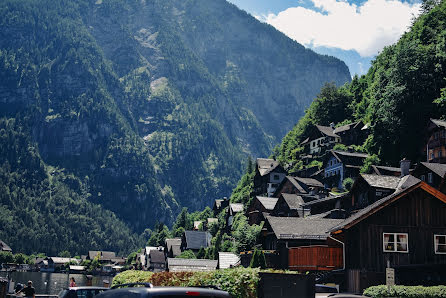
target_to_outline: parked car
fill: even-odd
[[[71,287],[63,290],[59,293],[58,297],[61,298],[90,298],[95,296],[107,290],[109,290],[109,288],[103,287],[85,286],[81,286],[79,287]]]
[[[109,291],[103,292],[94,298],[116,298],[121,297],[144,298],[153,297],[178,298],[190,296],[197,296],[205,298],[215,298],[222,297],[229,298],[231,297],[229,293],[212,287],[153,287],[151,284],[146,283],[142,284],[130,284],[120,285],[119,288],[113,288]],[[142,286],[144,287],[137,287]]]

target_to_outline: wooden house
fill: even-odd
[[[335,144],[341,142],[341,137],[334,132],[335,128],[333,124],[329,126],[316,125],[310,128],[310,131],[308,135],[308,138],[304,140],[301,144],[305,148],[304,152],[312,156],[316,155],[320,155],[324,153],[334,147]]]
[[[265,214],[270,214],[274,209],[278,200],[278,198],[256,196],[248,208],[247,212],[248,214],[248,220],[250,225],[256,224],[260,224],[261,222],[265,220],[264,215]]]
[[[349,197],[348,194],[346,194],[335,196],[330,196],[323,198],[306,202],[300,206],[305,210],[307,210],[306,216],[316,216],[322,218],[326,218],[341,219],[346,217],[347,215],[345,208],[345,203]]]
[[[394,268],[396,273],[396,283],[405,285],[420,284],[444,284],[446,280],[446,195],[424,182],[408,174],[398,184],[396,191],[360,210],[330,230],[331,236],[345,244],[345,271],[348,291],[358,293],[368,286],[380,284],[385,284],[385,271],[387,267]]]
[[[305,202],[303,197],[296,194],[281,193],[279,197],[277,202],[272,212],[272,215],[280,217],[304,217],[309,214],[309,210],[302,207]]]
[[[341,138],[340,142],[345,145],[349,146],[350,145],[359,145],[363,144],[366,139],[368,135],[369,130],[367,125],[366,125],[361,121],[356,122],[337,127],[334,129],[334,133]]]
[[[225,196],[223,199],[217,199],[214,201],[213,208],[212,207],[215,216],[216,216],[225,208],[229,206],[229,198],[228,200]]]
[[[349,178],[355,179],[359,174],[364,161],[368,156],[368,154],[355,152],[348,152],[342,151],[330,150],[328,154],[325,156],[323,165],[324,171],[324,183],[326,188],[330,188],[335,187],[339,189],[343,189],[343,184],[344,179]]]
[[[201,248],[206,248],[210,246],[212,237],[210,233],[206,231],[185,231],[183,234],[182,238],[181,247],[181,251],[190,250],[191,250],[195,253],[197,253],[200,249]]]
[[[446,193],[445,177],[446,173],[446,164],[434,163],[421,162],[417,166],[413,172],[413,176],[414,176],[425,182],[435,188],[445,193]]]
[[[229,230],[232,225],[234,217],[237,213],[244,212],[244,205],[240,203],[230,203],[229,206],[226,216],[226,226]]]
[[[284,193],[290,194],[305,195],[309,195],[319,197],[324,197],[326,194],[324,186],[321,182],[315,179],[311,178],[305,178],[289,176],[286,176],[275,192],[274,197],[278,197]]]
[[[261,195],[272,196],[276,190],[277,186],[282,182],[285,177],[287,173],[280,164],[276,161],[272,159],[256,158],[256,170],[254,178],[254,195]]]
[[[165,240],[164,253],[165,251],[166,258],[174,258],[177,256],[181,254],[181,248],[182,238],[170,238]]]
[[[343,221],[338,219],[310,219],[294,217],[279,217],[267,216],[265,224],[261,234],[261,240],[263,249],[268,250],[276,250],[279,254],[279,260],[275,267],[279,268],[297,270],[307,270],[310,268],[315,271],[324,266],[331,266],[330,269],[339,269],[342,263],[339,262],[339,258],[331,259],[332,265],[327,265],[327,258],[330,259],[331,248],[337,248],[337,252],[336,256],[342,255],[342,249],[337,241],[329,240],[329,230]],[[293,250],[290,254],[290,248],[299,248],[309,248],[301,251],[303,253],[297,256],[297,250]],[[314,258],[307,259],[308,254],[312,254],[315,253]],[[305,264],[306,261],[311,262]]]
[[[154,272],[161,272],[166,270],[166,260],[164,251],[161,249],[153,249],[148,253],[147,260],[148,260],[147,265],[148,270]]]
[[[437,163],[446,163],[446,147],[445,149],[446,141],[446,121],[439,120],[435,119],[430,119],[426,131],[426,140],[424,148],[424,153],[426,157],[426,162]]]

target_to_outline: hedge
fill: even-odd
[[[364,295],[376,298],[381,297],[387,297],[410,298],[446,298],[446,286],[434,286],[430,287],[416,286],[403,286],[401,285],[391,286],[389,291],[387,286],[383,285],[373,286],[368,288],[364,291]]]
[[[202,272],[163,272],[155,273],[144,271],[137,271],[131,270],[123,272],[114,277],[112,285],[135,282],[149,282],[156,286],[202,286],[211,285],[216,286],[223,290],[227,291],[234,297],[247,297],[252,298],[257,297],[257,290],[259,279],[259,268],[234,268],[230,269]]]

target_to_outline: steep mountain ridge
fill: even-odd
[[[141,1],[106,0],[88,1],[36,1],[9,0],[0,5],[0,103],[2,119],[12,118],[29,133],[28,144],[36,148],[36,153],[45,170],[54,169],[53,178],[71,174],[84,185],[87,204],[97,204],[113,212],[134,231],[140,233],[158,221],[170,223],[181,205],[199,209],[216,197],[228,194],[241,174],[245,155],[265,155],[303,113],[305,108],[324,82],[331,81],[341,84],[350,80],[348,70],[344,63],[332,57],[320,56],[304,48],[269,26],[260,22],[223,0],[211,1],[198,0],[178,1],[145,0]],[[10,231],[3,231],[0,236],[8,240]]]

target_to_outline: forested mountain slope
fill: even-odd
[[[2,168],[0,212],[9,215],[0,219],[6,228],[0,230],[0,238],[15,248],[27,252],[48,250],[47,240],[29,245],[23,244],[23,237],[38,229],[38,239],[50,239],[50,235],[70,234],[72,225],[76,224],[84,236],[95,231],[101,238],[88,240],[82,237],[82,250],[112,248],[124,249],[124,245],[112,239],[122,233],[127,234],[128,244],[138,240],[134,233],[141,233],[157,221],[169,223],[182,206],[201,208],[217,197],[228,194],[240,176],[247,155],[265,155],[294,124],[325,82],[334,82],[339,85],[350,80],[348,69],[343,62],[331,57],[321,56],[292,41],[271,27],[260,22],[223,0],[137,0],[52,1],[46,0],[5,0],[0,5],[0,100]],[[80,248],[68,245],[61,236],[54,238],[53,249],[80,252]],[[65,212],[84,219],[74,223],[65,222]],[[60,192],[57,200],[48,197],[55,184]],[[46,221],[52,221],[52,228],[41,228]],[[83,207],[69,205],[68,200],[72,200]],[[116,229],[108,229],[116,222]],[[22,221],[24,216],[33,220]]]
[[[303,141],[310,126],[315,124],[326,125],[332,122],[336,124],[353,122],[360,120],[370,125],[371,133],[364,145],[357,149],[366,151],[379,157],[383,165],[399,166],[399,161],[404,158],[409,159],[413,162],[426,160],[422,150],[426,140],[425,131],[429,118],[445,118],[446,111],[446,1],[425,1],[423,13],[416,19],[408,32],[403,35],[397,43],[384,49],[375,59],[368,73],[361,77],[354,77],[351,83],[339,88],[331,85],[325,86],[313,102],[303,118],[299,122],[284,138],[281,145],[275,148],[274,154],[283,164],[287,164],[296,169],[303,166],[298,157],[303,148],[299,144]]]

